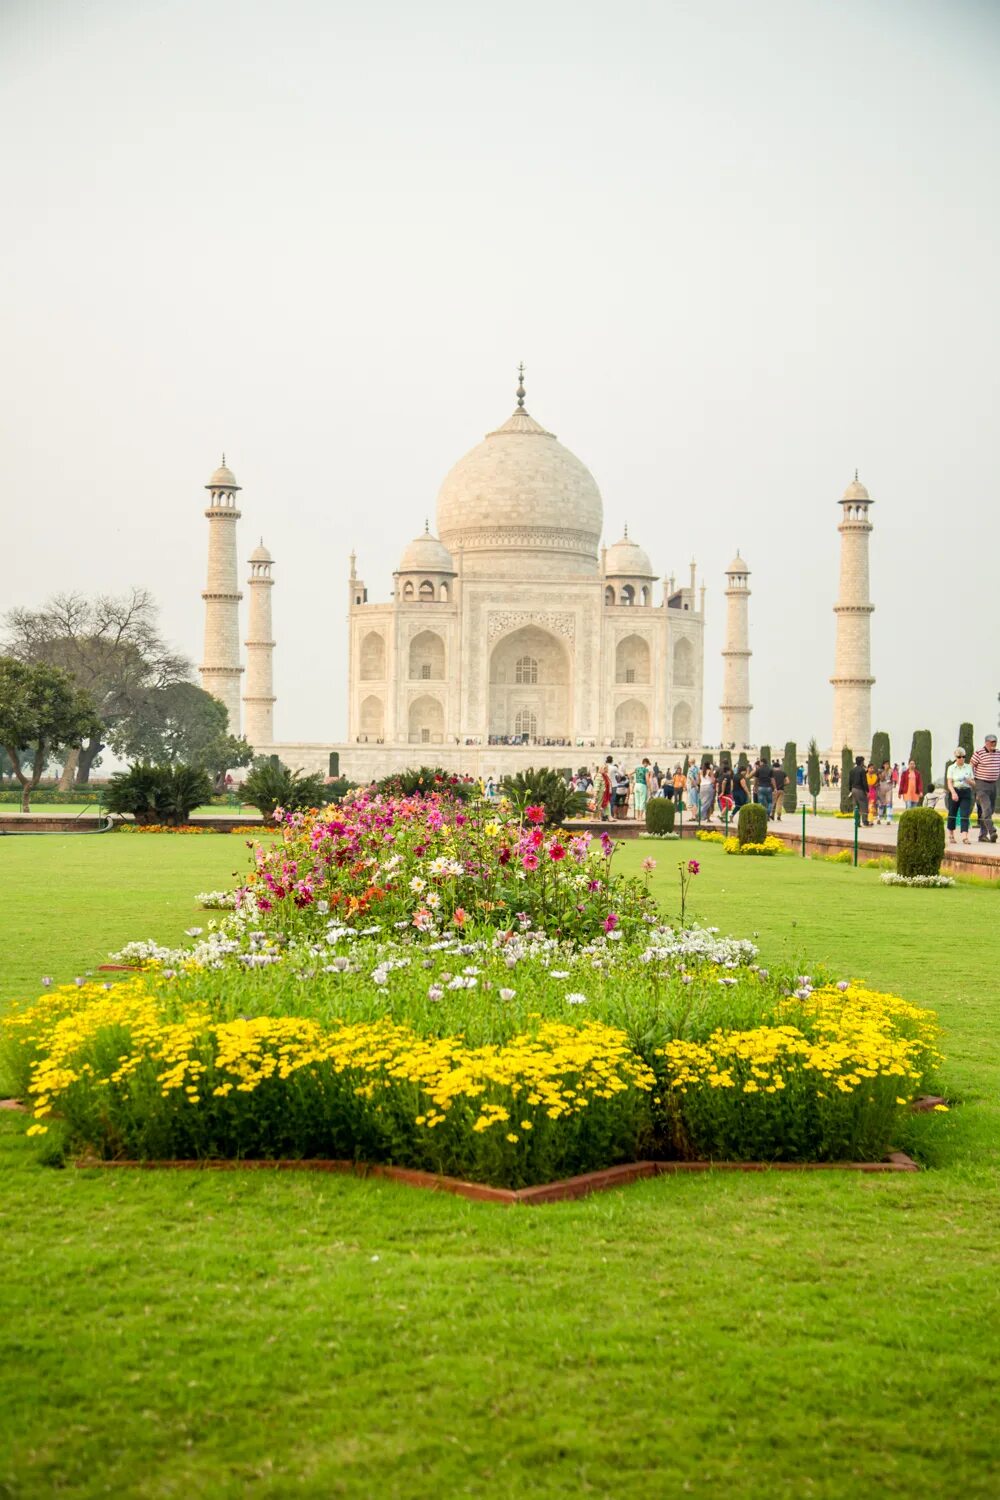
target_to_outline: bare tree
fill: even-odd
[[[15,609],[5,614],[3,647],[9,655],[26,664],[55,666],[68,673],[79,688],[87,692],[95,704],[102,729],[69,754],[60,785],[67,785],[75,770],[77,784],[86,784],[94,761],[105,747],[109,733],[137,709],[147,691],[190,679],[192,668],[187,659],[170,649],[160,633],[156,602],[147,590],[135,587],[122,596],[103,595],[91,600],[78,593],[57,594],[39,610]]]

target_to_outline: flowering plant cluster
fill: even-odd
[[[741,844],[737,836],[731,836],[723,840],[724,853],[729,854],[760,856],[773,856],[791,852],[782,840],[773,835],[767,835],[763,841],[759,843],[749,842]]]
[[[917,887],[938,888],[953,887],[957,882],[951,877],[943,875],[928,875],[904,876],[894,872],[887,871],[880,876],[880,882],[887,885]]]
[[[115,831],[119,833],[138,834],[168,834],[189,836],[208,834],[232,834],[257,838],[266,831],[260,823],[240,826],[214,826],[210,824],[194,825],[190,824],[164,825],[116,820]]]
[[[360,796],[340,807],[294,814],[274,813],[285,834],[280,846],[256,848],[255,868],[238,898],[239,905],[251,898],[259,925],[285,932],[318,928],[330,912],[350,926],[376,921],[380,927],[434,934],[484,925],[509,929],[525,923],[559,937],[584,941],[603,931],[636,931],[654,918],[654,906],[644,882],[613,875],[611,867],[616,844],[606,832],[595,842],[588,833],[573,835],[544,828],[545,808],[529,805],[520,816],[480,803],[462,806],[443,796],[377,797]]]

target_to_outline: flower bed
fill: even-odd
[[[753,842],[740,843],[738,836],[731,836],[723,840],[724,853],[729,854],[760,856],[769,857],[791,852],[782,840],[773,835],[768,835],[761,843]]]
[[[648,891],[655,860],[643,861],[645,879],[623,880],[613,873],[614,841],[545,832],[534,819],[424,799],[360,797],[354,805],[284,820],[281,842],[256,848],[251,878],[236,894],[236,909],[189,931],[185,947],[132,943],[117,957],[141,969],[120,983],[59,987],[33,1005],[12,1009],[0,1031],[6,1069],[34,1110],[33,1135],[45,1136],[48,1153],[86,1151],[105,1159],[339,1159],[381,1163],[514,1189],[640,1160],[879,1161],[891,1146],[907,1145],[908,1103],[930,1089],[938,1058],[932,1014],[856,985],[763,970],[753,943],[703,928],[665,925]],[[697,860],[679,864],[681,907]]]
[[[887,885],[926,888],[945,888],[955,886],[956,882],[952,877],[943,875],[926,875],[904,876],[892,871],[887,871],[880,876],[880,883]]]

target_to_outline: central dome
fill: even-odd
[[[446,476],[437,498],[437,532],[452,555],[462,551],[464,572],[482,575],[595,574],[598,570],[598,550],[603,518],[602,500],[594,478],[580,460],[519,406],[510,419],[460,459]]]

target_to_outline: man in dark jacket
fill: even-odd
[[[860,814],[860,822],[866,827],[871,826],[868,816],[868,785],[864,756],[857,756],[848,778],[848,788],[851,800],[855,808]]]

